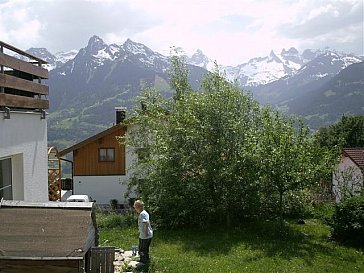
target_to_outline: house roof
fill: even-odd
[[[59,258],[68,259],[82,259],[89,248],[97,244],[96,231],[96,221],[93,208],[93,203],[87,202],[80,203],[60,202],[46,202],[42,203],[38,202],[10,201],[6,200],[0,202],[0,260],[5,259],[55,259]]]
[[[356,148],[344,148],[343,151],[344,156],[346,156],[350,158],[360,169],[364,169],[364,147],[358,147]]]
[[[123,128],[126,129],[126,126],[124,125],[117,124],[112,127],[105,130],[78,143],[59,152],[59,156],[62,156],[67,154],[84,146],[92,142],[108,135]]]

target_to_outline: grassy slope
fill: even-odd
[[[237,229],[216,229],[211,231],[185,230],[172,231],[166,230],[156,230],[151,249],[153,259],[149,272],[174,272],[178,273],[191,272],[212,272],[216,273],[239,272],[325,272],[335,273],[352,272],[364,272],[364,253],[356,249],[344,247],[328,240],[329,228],[312,219],[304,225],[289,224],[283,235],[279,233],[276,225],[272,223],[256,224]],[[120,247],[124,249],[130,249],[132,244],[136,244],[138,235],[136,228],[126,228],[122,229],[100,229],[100,242],[109,245]]]

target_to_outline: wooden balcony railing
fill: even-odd
[[[49,91],[49,87],[43,84],[42,85],[42,80],[48,78],[48,70],[42,67],[46,62],[34,56],[1,41],[0,42],[0,109],[6,107],[20,109],[37,109],[41,110],[49,108],[49,102],[47,98]]]

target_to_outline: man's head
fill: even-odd
[[[139,213],[144,210],[144,202],[140,200],[136,200],[134,203],[134,209]]]

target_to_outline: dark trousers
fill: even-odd
[[[144,262],[145,263],[149,262],[150,258],[149,255],[149,247],[151,243],[152,238],[148,239],[140,239],[139,237],[139,248],[140,262]]]

